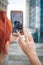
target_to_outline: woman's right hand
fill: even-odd
[[[24,52],[28,57],[30,59],[31,65],[42,65],[37,55],[35,47],[35,44],[31,34],[28,33],[30,32],[25,29],[27,28],[24,29],[25,41],[21,38],[21,34],[18,32],[19,39],[18,40],[20,46]]]
[[[35,44],[33,38],[31,34],[29,34],[29,31],[25,29],[23,30],[24,32],[25,38],[25,42],[21,37],[21,35],[18,31],[19,40],[18,38],[19,44],[22,49],[26,54],[26,55],[30,57],[29,55],[32,54],[36,54]]]

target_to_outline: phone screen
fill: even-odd
[[[13,32],[16,33],[17,33],[18,30],[20,33],[23,33],[23,11],[11,11],[11,19],[13,27]]]

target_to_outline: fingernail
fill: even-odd
[[[17,30],[18,35],[20,35],[19,31]]]
[[[18,32],[18,30],[15,31]]]
[[[23,28],[23,32],[25,29],[26,28]]]
[[[17,29],[16,31],[18,33],[19,33]]]

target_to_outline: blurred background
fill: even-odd
[[[39,1],[35,0],[15,0],[17,1],[13,0],[15,1],[11,0],[10,1],[8,0],[8,3],[7,14],[10,20],[10,11],[13,10],[22,10],[23,12],[24,18],[23,19],[24,21],[23,22],[26,28],[30,29],[30,31],[32,34],[35,42],[38,43],[43,43],[43,0],[37,0]]]
[[[32,35],[35,42],[36,48],[37,53],[42,63],[43,63],[43,0],[0,0],[0,9],[6,10],[7,11],[7,15],[10,20],[11,18],[10,14],[11,10],[18,10],[19,12],[19,10],[23,11],[23,25],[29,30]],[[18,44],[17,40],[10,46],[9,53],[9,59],[10,63],[9,61],[10,65],[15,65],[13,64],[20,65],[30,65],[29,61],[28,63],[28,58],[26,56],[22,51]],[[24,39],[24,36],[23,37]],[[13,62],[13,63],[12,64],[12,62]]]

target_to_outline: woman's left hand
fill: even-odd
[[[15,41],[18,37],[18,35],[14,35],[14,33],[11,33],[9,43],[11,43],[15,42]]]

